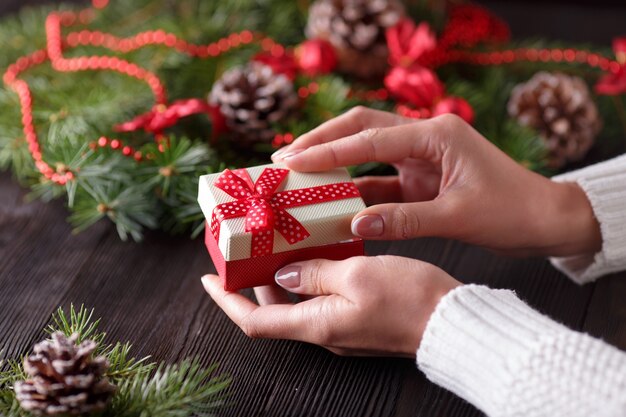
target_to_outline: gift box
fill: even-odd
[[[280,164],[271,164],[244,169],[226,170],[222,173],[200,176],[198,201],[207,220],[205,243],[226,290],[233,290],[270,284],[274,282],[274,275],[277,270],[290,263],[317,258],[339,260],[363,254],[363,241],[352,235],[350,226],[353,216],[366,207],[346,169],[341,168],[319,173],[302,173],[289,170]]]

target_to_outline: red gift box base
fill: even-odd
[[[228,291],[273,284],[275,272],[284,266],[294,262],[315,259],[341,260],[356,256],[364,256],[364,244],[362,240],[340,243],[285,252],[264,256],[231,261],[226,262],[208,226],[205,233],[205,243],[216,269],[224,284],[224,289]]]

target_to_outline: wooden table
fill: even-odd
[[[200,276],[214,270],[201,240],[192,241],[185,237],[173,238],[159,233],[149,234],[143,244],[122,243],[109,223],[103,222],[76,237],[64,220],[67,214],[60,201],[49,204],[24,202],[25,192],[5,173],[0,176],[0,349],[11,358],[25,352],[44,335],[40,332],[56,307],[82,303],[95,309],[111,339],[133,341],[136,356],[147,355],[173,362],[195,355],[206,365],[218,361],[221,370],[232,375],[233,406],[221,410],[221,416],[474,416],[482,414],[463,400],[428,382],[411,360],[337,357],[321,348],[289,341],[250,340],[228,319],[203,291]],[[464,282],[483,283],[493,287],[515,289],[522,298],[541,311],[575,329],[583,330],[626,350],[626,272],[607,277],[580,288],[555,270],[544,260],[514,260],[497,257],[479,249],[454,242],[434,239],[421,239],[404,242],[369,244],[369,253],[408,256],[434,263]]]

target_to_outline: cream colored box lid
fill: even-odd
[[[297,207],[285,208],[287,212],[296,218],[307,230],[311,235],[307,238],[294,244],[289,244],[281,234],[275,231],[274,238],[273,253],[277,253],[299,249],[320,246],[354,239],[350,227],[352,217],[366,207],[361,197],[324,202]],[[218,245],[226,261],[250,258],[251,252],[252,234],[245,231],[245,217],[234,218],[221,221]],[[280,185],[276,192],[299,189],[352,181],[348,171],[344,168],[339,168],[319,173],[303,173],[291,171]],[[215,181],[222,173],[201,176],[199,182],[198,202],[208,222],[211,221],[213,210],[217,205],[236,200],[222,190],[213,185]],[[255,183],[265,168],[287,168],[282,164],[269,164],[246,169]]]

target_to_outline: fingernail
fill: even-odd
[[[275,277],[276,283],[283,287],[290,288],[297,288],[300,284],[300,278],[301,266],[295,265],[290,265],[283,268],[276,272]]]
[[[276,159],[281,160],[285,160],[294,156],[297,154],[301,153],[304,149],[296,149],[294,150],[288,150],[287,152],[279,154],[280,155],[275,156]]]
[[[358,218],[352,222],[351,228],[352,232],[355,236],[364,237],[377,237],[382,235],[384,230],[384,225],[382,217],[378,215],[365,215]]]
[[[279,149],[271,155],[272,160],[273,159],[278,157],[290,148],[287,146],[284,147]]]

